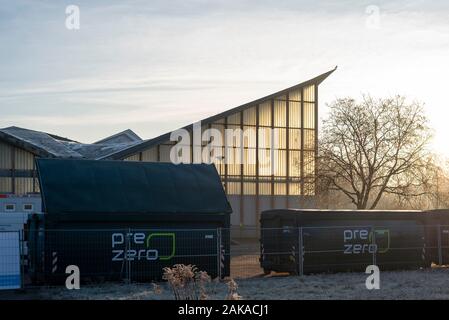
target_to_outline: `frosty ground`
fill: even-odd
[[[258,276],[252,278],[236,280],[239,286],[238,292],[244,300],[259,299],[265,300],[276,299],[408,299],[449,299],[449,268],[433,268],[414,271],[397,271],[381,272],[381,282],[379,290],[367,290],[365,286],[366,274],[362,273],[348,273],[309,275],[303,277],[282,275]],[[29,289],[19,292],[0,292],[0,299],[112,299],[155,300],[174,299],[166,283],[159,283],[162,292],[157,293],[153,288],[153,284],[121,284],[105,283],[98,285],[82,286],[80,290],[68,290],[64,288],[45,288]],[[210,299],[225,299],[227,291],[226,283],[212,282],[208,287],[208,294]]]

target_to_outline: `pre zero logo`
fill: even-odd
[[[383,253],[389,252],[390,244],[390,231],[387,229],[381,229],[371,230],[368,228],[362,228],[358,229],[347,229],[343,231],[344,254]]]
[[[377,251],[377,245],[369,242],[369,230],[365,229],[348,229],[343,231],[344,247],[344,254],[352,254],[369,253],[373,253]]]
[[[142,261],[169,260],[175,256],[176,248],[176,238],[175,233],[165,232],[156,232],[147,234],[143,232],[138,232],[134,233],[113,233],[111,237],[112,251],[112,261],[121,261],[125,260],[132,261]]]

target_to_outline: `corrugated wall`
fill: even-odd
[[[12,157],[13,147],[12,147],[9,145],[2,142],[0,142],[0,169],[11,169],[12,167]]]
[[[38,182],[36,177],[34,161],[35,156],[31,153],[22,149],[14,147],[1,141],[0,144],[0,193],[6,193],[23,194],[39,192]]]

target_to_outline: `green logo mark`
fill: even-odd
[[[170,237],[171,239],[171,251],[170,255],[163,256],[159,256],[159,259],[162,260],[168,260],[172,259],[175,255],[175,248],[176,250],[175,244],[176,242],[175,233],[151,233],[147,238],[146,245],[148,249],[150,246],[150,241],[153,240],[158,237]]]

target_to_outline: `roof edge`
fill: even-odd
[[[15,136],[9,134],[0,130],[0,139],[13,146],[21,148],[31,153],[40,157],[50,157],[48,158],[56,157],[56,155],[50,152],[31,143],[15,137]]]
[[[141,141],[143,141],[141,137],[137,135],[134,131],[130,129],[127,129],[120,132],[114,134],[110,136],[103,138],[102,139],[95,142],[92,144],[101,144],[108,140],[124,134],[134,139],[134,142]]]

